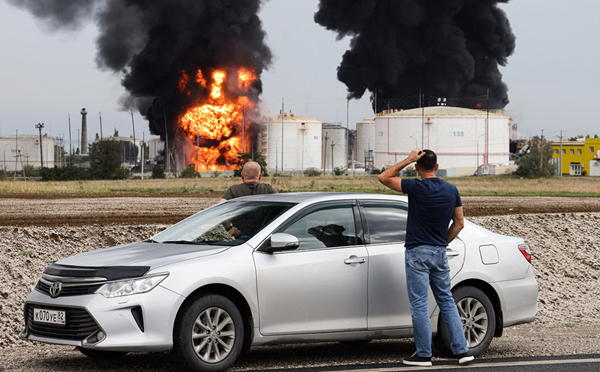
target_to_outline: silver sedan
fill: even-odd
[[[174,361],[195,371],[214,371],[226,369],[253,346],[278,343],[335,341],[358,343],[375,339],[412,337],[410,308],[405,281],[404,250],[408,199],[402,196],[325,193],[298,193],[265,195],[240,198],[216,205],[190,217],[146,241],[79,254],[53,263],[47,267],[26,301],[25,310],[26,326],[20,337],[33,341],[76,346],[83,354],[97,358],[114,358],[132,351],[173,351]],[[478,356],[488,348],[493,338],[501,336],[504,327],[534,321],[537,310],[538,285],[534,275],[529,248],[522,239],[492,233],[467,221],[464,229],[447,250],[454,295],[471,352]],[[430,292],[429,307],[435,344],[442,353],[450,353],[449,337]]]

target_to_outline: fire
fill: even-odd
[[[214,70],[210,75],[212,79],[210,85],[201,69],[196,72],[195,82],[210,92],[206,102],[190,109],[180,118],[179,123],[180,127],[193,142],[195,150],[188,160],[189,164],[196,164],[196,171],[215,171],[231,169],[231,162],[239,153],[247,152],[252,135],[248,130],[248,122],[245,118],[245,111],[254,108],[254,103],[245,96],[251,86],[257,79],[254,72],[245,68],[239,68],[237,75],[237,92],[232,93],[227,89],[229,76],[222,70]],[[189,84],[193,84],[186,72],[182,72],[178,87],[181,93],[190,95]],[[245,140],[242,144],[242,126],[244,122]]]

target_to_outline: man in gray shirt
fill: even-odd
[[[262,177],[260,165],[256,162],[252,161],[248,161],[243,166],[241,176],[243,183],[241,184],[231,186],[224,194],[219,203],[239,197],[252,195],[269,194],[278,193],[270,184],[264,183],[259,183],[259,181]]]

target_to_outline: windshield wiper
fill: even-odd
[[[204,244],[204,242],[201,243],[199,242],[184,240],[176,240],[174,241],[165,241],[161,243],[166,244],[186,244],[195,245]]]
[[[146,239],[148,240],[144,240],[143,242],[152,243],[158,243],[158,242],[152,239]]]

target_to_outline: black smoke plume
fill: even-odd
[[[178,83],[183,71],[193,78],[198,70],[202,68],[210,85],[208,72],[213,69],[236,70],[242,66],[254,71],[258,78],[270,64],[272,55],[265,43],[265,33],[258,15],[262,0],[78,0],[7,0],[11,4],[28,10],[51,30],[74,30],[92,21],[99,28],[96,62],[99,68],[119,73],[122,77],[122,85],[128,90],[122,99],[124,108],[135,107],[148,119],[151,132],[165,138],[165,117],[170,137],[180,115],[196,103],[203,102],[210,92],[200,88],[191,95],[182,95],[178,90]],[[251,88],[250,98],[256,101],[262,90],[260,79]]]
[[[319,8],[315,16],[315,22],[337,33],[339,39],[351,36],[351,48],[345,53],[338,69],[338,79],[348,87],[348,98],[361,98],[367,89],[379,99],[390,99],[416,95],[421,91],[425,94],[441,97],[472,97],[482,95],[490,88],[490,107],[502,108],[508,104],[508,89],[499,70],[499,65],[504,66],[515,48],[515,38],[505,12],[498,7],[498,3],[506,3],[510,0],[320,0]]]

